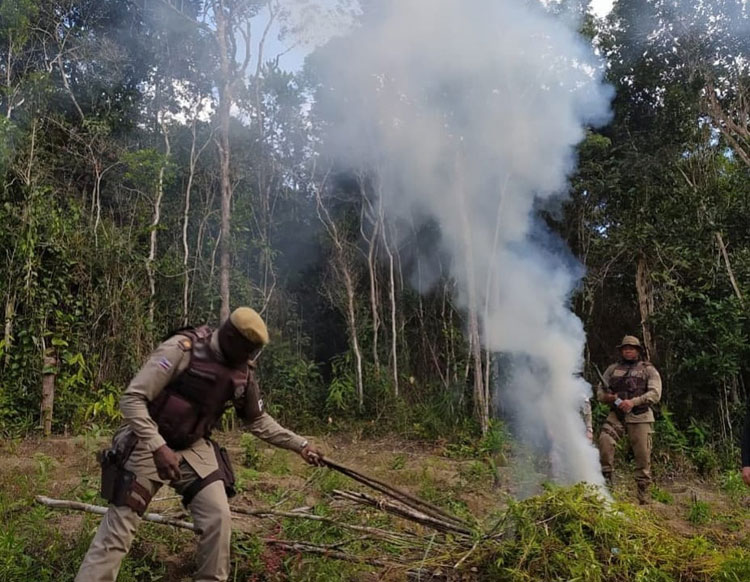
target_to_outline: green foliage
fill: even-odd
[[[504,455],[507,451],[510,445],[511,437],[504,423],[493,419],[487,432],[482,438],[478,446],[478,453],[485,455]]]
[[[709,582],[721,572],[741,573],[747,564],[748,553],[739,549],[723,555],[717,552],[701,536],[689,539],[667,533],[657,521],[631,506],[618,504],[612,507],[595,490],[584,485],[578,485],[569,489],[551,488],[543,495],[510,504],[508,516],[501,521],[505,536],[499,544],[483,558],[482,564],[491,564],[496,579],[518,581],[547,580],[583,580],[595,582],[637,580],[660,581],[692,580]]]
[[[6,324],[0,334],[0,432],[4,435],[26,434],[37,430],[44,353],[51,348],[58,357],[54,431],[77,431],[118,422],[118,395],[162,335],[186,322],[217,324],[222,249],[228,245],[232,303],[261,306],[274,338],[259,361],[259,376],[269,411],[294,429],[317,428],[329,416],[333,429],[353,420],[376,420],[366,430],[394,430],[420,439],[452,443],[450,454],[489,456],[496,465],[504,464],[503,437],[493,432],[478,446],[469,379],[474,375],[454,288],[441,270],[430,291],[417,294],[407,282],[423,275],[418,257],[441,238],[437,222],[403,230],[387,215],[381,231],[396,234],[396,362],[390,362],[389,266],[378,239],[370,271],[366,238],[372,235],[374,191],[349,176],[336,176],[322,201],[342,236],[354,298],[364,378],[364,409],[360,412],[341,266],[333,267],[334,246],[321,227],[311,167],[318,162],[325,129],[310,102],[315,90],[314,59],[302,75],[282,70],[277,62],[262,63],[256,78],[238,83],[229,131],[232,216],[229,240],[220,236],[221,202],[217,186],[216,113],[206,110],[195,120],[177,89],[212,99],[217,93],[216,48],[204,29],[189,24],[201,2],[184,7],[186,17],[166,28],[138,3],[16,0],[0,4],[0,44],[5,48],[0,93],[0,310]],[[668,3],[641,0],[617,3],[610,22],[584,18],[583,31],[596,44],[614,89],[613,118],[606,127],[587,130],[577,152],[578,169],[570,175],[571,199],[558,216],[539,213],[585,265],[587,276],[571,303],[589,333],[588,359],[603,366],[618,338],[642,325],[634,277],[638,266],[645,270],[653,309],[646,323],[654,334],[667,407],[657,423],[656,453],[667,460],[681,455],[707,476],[728,465],[736,452],[717,440],[735,440],[750,370],[749,319],[741,298],[750,296],[749,178],[741,148],[748,146],[724,118],[736,114],[746,80],[737,64],[747,62],[746,12],[733,12],[732,3],[709,3],[697,10],[672,10]],[[154,297],[145,273],[152,234],[157,235]],[[391,370],[397,363],[402,391],[395,400]],[[157,190],[162,194],[159,225],[152,230]],[[65,50],[50,49],[64,23]],[[258,16],[260,3],[249,2],[243,15]],[[707,108],[706,95],[717,94],[719,110]],[[598,405],[593,412],[599,425],[608,408]],[[370,304],[373,299],[381,314],[378,328]],[[708,82],[726,83],[717,92]]]
[[[660,418],[655,422],[655,433],[654,442],[670,451],[678,453],[684,453],[688,447],[688,441],[686,436],[679,430],[674,421],[674,415],[666,406],[662,406]]]
[[[317,489],[324,494],[330,494],[335,489],[343,489],[348,483],[347,477],[335,471],[324,471],[317,481]]]
[[[318,407],[324,390],[321,376],[317,364],[305,357],[304,353],[290,343],[281,340],[271,342],[264,350],[260,359],[259,380],[268,406],[273,415],[299,430],[313,425],[321,419],[321,412]]]
[[[265,459],[264,465],[264,469],[273,475],[278,476],[286,475],[290,473],[289,461],[290,457],[289,451],[275,448],[271,454]]]
[[[652,486],[651,489],[650,494],[653,499],[659,502],[667,505],[671,505],[674,503],[674,499],[673,495],[669,492],[657,486]]]
[[[258,575],[262,575],[265,571],[264,554],[265,546],[258,536],[249,534],[233,536],[232,543],[233,569],[238,579],[256,580]]]
[[[750,579],[750,556],[745,552],[739,550],[730,553],[723,561],[714,579],[718,582],[739,582]]]
[[[740,472],[736,470],[730,470],[721,474],[719,481],[722,491],[735,501],[738,501],[750,494],[743,480]]]
[[[693,499],[687,515],[687,520],[696,525],[703,525],[707,523],[711,520],[712,513],[710,504],[704,501]]]
[[[404,454],[399,453],[399,454],[394,455],[393,459],[390,466],[391,470],[400,470],[404,468],[406,462],[406,458]]]
[[[259,468],[263,459],[263,455],[258,446],[258,439],[249,433],[243,433],[241,436],[241,446],[243,454],[242,462],[244,466],[255,469]]]
[[[340,356],[333,358],[331,362],[333,375],[328,387],[328,391],[326,399],[326,410],[332,413],[345,413],[354,409],[356,405],[356,386],[351,355],[348,352]]]
[[[488,462],[478,461],[471,461],[466,467],[461,469],[461,477],[473,486],[479,486],[481,487],[491,483],[495,474],[495,469]]]

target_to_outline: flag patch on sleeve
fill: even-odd
[[[170,370],[172,366],[172,364],[167,358],[163,357],[158,361],[158,363],[159,367],[166,371]]]

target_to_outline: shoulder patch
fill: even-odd
[[[165,371],[169,371],[172,366],[172,364],[167,358],[163,357],[162,356],[158,362],[159,367]]]
[[[180,340],[179,339],[178,346],[179,346],[181,350],[186,352],[191,350],[192,348],[192,341],[188,338],[184,338]]]

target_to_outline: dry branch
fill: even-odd
[[[411,533],[397,532],[376,528],[345,523],[326,517],[303,512],[296,512],[282,511],[270,509],[247,509],[230,506],[232,512],[246,516],[265,517],[277,517],[297,519],[305,519],[319,522],[381,538],[393,542],[398,543],[421,544],[420,538]]]
[[[410,506],[384,499],[379,500],[372,496],[359,492],[335,490],[333,492],[334,496],[348,500],[359,504],[377,508],[391,514],[423,525],[444,533],[458,534],[464,536],[471,536],[472,532],[468,529],[426,514]]]
[[[437,521],[450,523],[458,531],[470,534],[471,526],[467,522],[452,515],[440,508],[408,493],[372,477],[367,476],[326,457],[322,462],[327,466],[361,483],[395,499],[405,506]]]
[[[53,499],[45,496],[40,495],[35,498],[38,503],[57,509],[68,509],[103,515],[107,512],[108,508],[106,507],[79,502],[73,501]],[[193,531],[199,536],[203,533],[201,529],[197,527],[192,523],[168,517],[154,513],[145,513],[142,518],[147,521],[189,530]]]

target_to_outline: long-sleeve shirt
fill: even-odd
[[[132,461],[142,466],[153,465],[151,453],[165,444],[165,439],[159,433],[157,425],[148,412],[148,403],[154,400],[168,384],[188,367],[190,360],[189,341],[185,336],[175,335],[159,345],[152,353],[148,360],[132,380],[119,401],[124,423],[115,438],[121,438],[130,432],[134,433],[139,441],[131,457]],[[246,426],[252,434],[276,446],[300,452],[307,442],[304,438],[283,427],[264,411]],[[217,468],[212,446],[205,439],[201,439],[188,448],[177,452],[203,478]],[[211,349],[220,356],[217,338],[215,333],[211,340]],[[246,394],[235,394],[235,398],[243,398]]]
[[[643,405],[648,405],[649,409],[641,414],[634,414],[632,411],[626,414],[624,419],[626,423],[654,422],[655,419],[651,407],[660,401],[662,392],[662,382],[659,373],[653,365],[649,364],[644,364],[643,369],[647,384],[645,393],[632,399],[633,408]],[[624,365],[621,363],[616,363],[609,366],[605,371],[603,375],[604,379],[607,384],[611,382],[616,369]],[[597,399],[601,402],[606,402],[606,398],[610,393],[601,382],[597,387]]]

